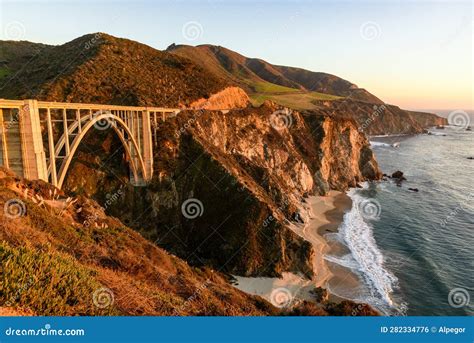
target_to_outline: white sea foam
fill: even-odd
[[[382,142],[374,141],[370,141],[370,145],[373,147],[393,147],[398,148],[400,146],[400,142],[396,142],[392,144]]]
[[[429,134],[435,136],[446,136],[446,133],[442,132],[439,132],[429,131]]]
[[[386,308],[392,309],[396,306],[392,300],[391,295],[398,281],[397,278],[384,267],[384,257],[379,249],[373,236],[373,229],[370,223],[364,219],[358,205],[362,201],[366,199],[358,194],[356,190],[352,189],[348,194],[354,202],[351,211],[345,214],[344,218],[338,233],[338,237],[341,242],[348,247],[351,253],[342,257],[332,256],[326,256],[327,260],[349,268],[360,275],[369,289],[370,295],[367,299],[357,299],[370,303],[383,311]]]
[[[374,141],[370,141],[370,145],[374,147],[377,146],[390,147],[391,145],[387,143],[380,142]]]

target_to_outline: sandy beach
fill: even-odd
[[[316,287],[322,287],[330,290],[345,290],[359,287],[358,278],[348,269],[329,262],[324,258],[326,254],[340,253],[344,247],[340,244],[324,239],[326,234],[336,232],[343,219],[344,214],[351,209],[352,201],[345,193],[331,190],[327,196],[310,196],[301,206],[300,211],[305,224],[299,224],[291,223],[289,227],[297,234],[312,243],[314,252],[313,263],[314,276],[312,280],[305,279],[298,275],[289,272],[283,273],[281,278],[268,278],[262,277],[256,278],[235,276],[237,281],[234,286],[245,292],[261,296],[275,304],[275,299],[279,293],[288,291],[293,299],[300,299],[311,300],[312,296],[309,292]],[[331,292],[330,300],[341,299]],[[334,292],[339,294],[347,292]]]

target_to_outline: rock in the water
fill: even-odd
[[[474,160],[474,157],[467,157],[467,159],[472,160]]]
[[[394,172],[391,177],[393,178],[400,179],[405,179],[403,175],[404,175],[403,172],[402,172],[398,170],[399,171]]]
[[[416,192],[420,191],[416,188],[408,188],[408,190]]]

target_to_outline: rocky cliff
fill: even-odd
[[[238,87],[228,87],[212,95],[208,98],[202,98],[195,101],[189,105],[189,108],[194,109],[221,110],[233,109],[238,108],[244,108],[250,105],[250,99],[245,91]]]
[[[217,315],[235,316],[244,315],[349,315],[378,315],[369,306],[348,301],[318,303],[303,301],[296,301],[286,308],[279,309],[261,298],[243,293],[232,286],[227,276],[218,271],[207,268],[192,268],[184,261],[153,244],[115,218],[106,215],[103,208],[95,202],[82,196],[70,197],[47,183],[22,179],[0,167],[0,235],[0,315],[14,316],[33,315],[49,316],[102,315],[146,315],[150,316]],[[114,205],[124,194],[124,189],[120,188],[108,194],[105,209]]]
[[[182,112],[178,117],[160,123],[155,150],[155,174],[151,184],[143,188],[126,187],[125,194],[109,211],[161,246],[196,265],[210,265],[219,270],[240,275],[278,276],[285,270],[309,276],[313,275],[310,244],[294,234],[287,226],[287,221],[301,221],[297,208],[305,197],[311,194],[324,194],[330,189],[344,190],[360,181],[379,178],[380,174],[366,138],[360,134],[354,121],[320,115],[316,113],[301,113],[287,110],[269,102],[258,108],[250,107],[223,112],[217,111]],[[108,199],[102,195],[127,182],[127,172],[122,169],[123,161],[106,159],[108,155],[122,156],[122,152],[108,151],[95,162],[89,152],[104,149],[102,137],[90,136],[73,164],[65,186],[70,191],[94,197],[102,203]],[[198,216],[190,220],[182,210],[186,201],[194,201],[198,206]],[[104,173],[108,170],[121,177],[99,178],[95,176],[101,165]]]
[[[423,133],[427,127],[447,124],[447,120],[434,114],[403,110],[396,106],[385,104],[375,104],[349,99],[340,99],[332,101],[320,101],[316,102],[319,112],[333,117],[351,118],[357,123],[358,129],[368,135],[412,134]]]

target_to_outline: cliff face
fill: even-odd
[[[239,108],[245,108],[250,104],[250,100],[247,94],[241,88],[237,87],[228,87],[217,93],[213,94],[208,98],[202,98],[193,102],[189,106],[190,108],[195,109],[220,110],[232,109]]]
[[[323,184],[327,183],[330,189],[345,190],[347,186],[354,187],[360,182],[367,180],[372,180],[380,178],[380,174],[376,160],[365,136],[358,132],[357,124],[353,120],[341,119],[329,117],[323,117],[323,120],[312,124],[316,133],[321,137],[319,141],[321,159],[319,173],[317,173],[319,179]],[[345,159],[340,157],[345,155]]]
[[[447,120],[434,114],[403,110],[396,106],[384,104],[375,104],[347,99],[330,101],[321,101],[316,104],[320,105],[319,111],[330,116],[335,117],[351,118],[357,123],[358,129],[368,135],[408,134],[422,133],[427,128],[431,126],[447,124]]]
[[[312,276],[311,258],[312,250],[310,244],[292,232],[286,225],[286,221],[299,221],[298,207],[303,198],[311,194],[325,194],[330,188],[344,190],[360,181],[379,178],[380,174],[366,138],[357,131],[357,127],[353,121],[310,113],[289,112],[270,102],[258,108],[251,107],[223,112],[217,111],[183,112],[178,116],[160,124],[155,149],[155,174],[151,184],[143,188],[125,187],[125,195],[108,211],[162,246],[195,265],[211,265],[218,270],[241,275],[278,276],[284,271],[290,271],[308,276]],[[126,171],[119,174],[120,166],[108,166],[120,180],[112,178],[94,190],[95,170],[103,161],[91,164],[91,158],[80,157],[74,162],[65,186],[71,191],[82,192],[97,198],[101,202],[106,201],[102,194],[104,189],[110,192],[121,183],[127,183]],[[189,219],[183,213],[183,204],[190,199],[196,199],[200,207],[199,216]],[[90,152],[100,147],[94,147],[96,137],[89,136]],[[78,156],[88,155],[84,148]]]
[[[434,114],[430,113],[421,112],[415,111],[406,111],[413,119],[416,122],[423,128],[427,128],[432,126],[443,125],[448,125],[448,121],[447,118],[440,117]]]

